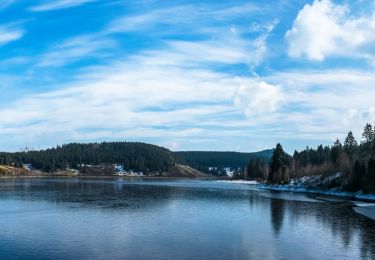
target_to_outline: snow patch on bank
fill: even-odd
[[[375,201],[375,195],[373,194],[364,194],[360,192],[354,193],[350,192],[346,192],[335,190],[336,189],[329,190],[309,189],[301,187],[294,187],[287,185],[274,185],[260,184],[256,186],[261,189],[271,190],[275,191],[294,192],[306,193],[319,194],[337,196],[346,197],[350,197],[358,199],[373,201]]]
[[[375,194],[365,194],[359,193],[354,196],[355,198],[368,200],[375,201]]]
[[[327,190],[311,189],[300,187],[296,187],[288,185],[276,185],[260,184],[256,186],[261,189],[271,190],[276,191],[293,192],[308,193],[319,194],[330,195],[339,196],[350,197],[354,197],[354,193],[337,191],[338,190]]]
[[[328,176],[315,175],[317,176],[305,176],[301,178],[297,179],[292,179],[289,183],[285,184],[276,185],[264,184],[258,184],[257,187],[261,189],[277,191],[292,192],[308,193],[328,195],[335,196],[348,197],[365,200],[371,201],[375,201],[375,194],[364,194],[361,192],[348,192],[342,191],[338,188],[325,189],[321,187],[332,187],[335,182],[339,182],[340,178],[342,177],[342,173],[338,172]]]

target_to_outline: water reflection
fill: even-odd
[[[362,257],[367,258],[375,257],[375,221],[355,213],[349,205],[340,203],[322,203],[287,201],[271,198],[270,205],[270,221],[273,228],[274,236],[278,238],[282,232],[283,223],[286,216],[288,216],[290,227],[307,225],[316,226],[320,226],[324,231],[328,232],[334,238],[336,245],[341,245],[348,251],[353,249],[357,244],[361,245],[359,249]],[[286,235],[289,230],[286,230]]]
[[[279,237],[283,223],[284,217],[284,206],[285,202],[284,200],[276,199],[272,199],[270,204],[271,216],[271,222],[274,232],[275,237]]]
[[[176,191],[170,188],[154,187],[150,189],[144,186],[138,185],[130,185],[132,180],[127,181],[112,179],[89,179],[85,180],[75,179],[28,179],[10,179],[0,182],[0,198],[16,198],[24,200],[37,201],[46,201],[56,203],[71,203],[72,206],[76,203],[82,204],[86,207],[97,207],[118,210],[129,208],[133,210],[139,208],[145,209],[151,207],[162,207]]]
[[[213,182],[198,182],[170,181],[166,180],[161,182],[150,179],[98,178],[12,178],[4,180],[0,180],[0,198],[4,198],[8,197],[34,201],[47,201],[55,203],[79,203],[91,207],[111,208],[120,210],[128,207],[133,209],[137,208],[160,207],[164,204],[168,204],[171,200],[180,198],[192,200],[229,202],[250,198],[256,198],[259,196],[254,196],[254,189],[249,188],[245,185],[244,190],[238,189],[237,184],[230,189],[226,184],[216,184]]]
[[[315,203],[316,198],[312,197],[307,199],[300,194],[297,201],[284,200],[291,194],[282,193],[284,199],[274,199],[278,196],[260,196],[260,192],[252,186],[212,182],[214,181],[114,179],[97,179],[52,178],[48,179],[14,179],[0,180],[0,259],[18,252],[16,256],[23,256],[45,258],[56,258],[68,259],[80,257],[85,258],[172,259],[343,259],[375,258],[375,222],[355,213],[348,205],[328,202]]]

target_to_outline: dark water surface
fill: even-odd
[[[24,179],[0,179],[0,259],[12,258],[33,259],[208,259],[375,259],[375,222],[355,212],[348,204],[318,201],[313,197],[299,194],[295,197],[290,193],[272,193],[261,191],[250,185],[212,181],[121,179],[35,178]]]

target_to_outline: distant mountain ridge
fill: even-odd
[[[226,168],[224,167],[235,168],[239,168],[247,166],[250,160],[256,159],[268,162],[272,155],[274,149],[268,149],[263,151],[247,153],[239,152],[231,152],[209,151],[180,151],[172,153],[176,161],[181,164],[185,164],[197,169],[203,171],[209,167]]]

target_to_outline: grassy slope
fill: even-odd
[[[166,174],[166,177],[174,177],[189,178],[193,178],[208,177],[208,175],[201,172],[188,166],[178,164],[170,168]]]
[[[26,176],[31,175],[33,174],[29,171],[25,169],[17,168],[10,166],[0,165],[0,177],[3,176]]]

